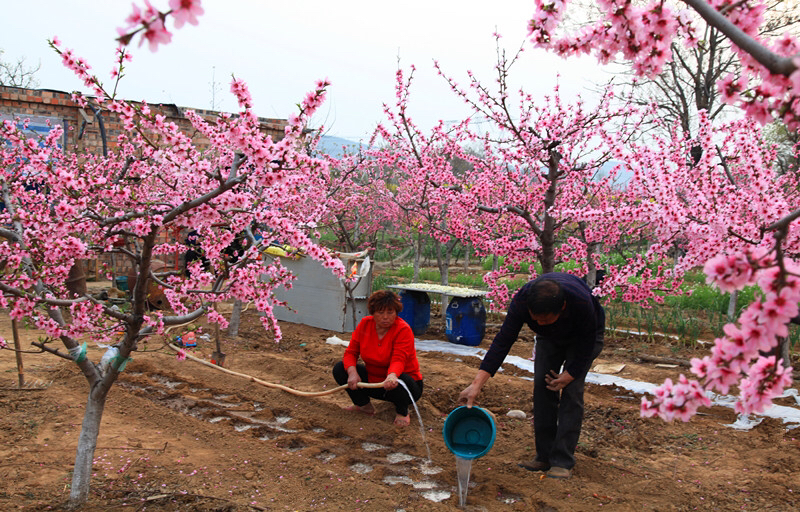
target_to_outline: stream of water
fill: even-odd
[[[425,434],[425,430],[422,418],[416,403],[411,392],[410,391],[404,381],[398,379],[399,384],[406,390],[410,398],[411,402],[414,407],[416,413],[419,420],[420,426],[421,435],[426,448],[427,458],[426,464],[431,463],[431,455],[429,446],[427,442]]]
[[[458,482],[459,504],[461,508],[465,507],[468,491],[468,487],[473,460],[457,456],[456,457],[456,465]]]

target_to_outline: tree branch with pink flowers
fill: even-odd
[[[343,263],[332,254],[312,241],[313,225],[325,216],[328,164],[307,154],[303,140],[309,118],[324,100],[328,82],[321,79],[299,104],[299,113],[291,116],[280,141],[264,134],[253,110],[253,101],[245,83],[234,78],[230,88],[240,105],[239,115],[223,114],[209,120],[192,111],[185,112],[194,132],[208,141],[203,146],[147,104],[124,101],[105,88],[86,62],[55,40],[51,44],[90,91],[90,97],[77,93],[73,97],[78,104],[95,106],[117,116],[125,128],[107,155],[77,154],[58,146],[62,128],[55,125],[42,141],[26,138],[19,126],[24,120],[2,122],[0,136],[6,143],[0,151],[0,184],[4,206],[0,214],[0,258],[5,267],[0,279],[0,307],[8,308],[13,319],[26,320],[47,334],[41,350],[63,356],[55,344],[62,344],[88,381],[88,400],[77,448],[70,497],[71,506],[81,506],[88,499],[93,455],[108,393],[131,355],[148,335],[163,334],[166,328],[203,317],[225,328],[228,320],[213,309],[213,303],[234,299],[252,303],[262,314],[262,324],[279,341],[282,333],[271,311],[279,303],[271,292],[294,278],[277,260],[264,259],[261,251],[269,240],[280,239],[344,277]],[[87,295],[76,295],[65,286],[71,267],[86,259],[100,260],[112,254],[132,268],[130,307],[123,311]],[[188,251],[187,242],[175,233],[195,233],[195,248],[206,260],[190,263],[185,274],[181,271],[159,271],[154,262],[161,256]],[[86,354],[85,343],[113,343],[116,355],[108,365],[94,363]],[[158,286],[168,304],[164,310],[152,309],[149,295],[152,286]],[[128,51],[119,49],[114,76],[118,82]],[[247,240],[235,254],[228,249],[238,238]]]
[[[787,336],[787,323],[798,314],[798,237],[792,223],[798,216],[793,191],[798,187],[794,176],[778,175],[772,167],[774,152],[756,135],[757,127],[742,121],[712,131],[706,119],[696,140],[654,141],[631,152],[628,162],[634,169],[630,205],[643,218],[651,217],[661,240],[681,234],[688,252],[681,265],[703,265],[709,281],[726,292],[757,283],[763,295],[740,315],[737,323],[725,325],[725,336],[717,339],[711,355],[693,360],[692,371],[700,381],[681,376],[678,383],[668,381],[658,388],[653,399],[642,399],[642,414],[687,421],[702,406],[710,405],[709,392],[727,393],[734,387],[738,387],[737,411],[744,414],[763,411],[791,381],[790,366],[779,355],[780,340]],[[763,123],[777,118],[795,129],[800,115],[796,89],[800,83],[797,58],[800,48],[795,37],[787,34],[776,38],[758,37],[765,9],[764,2],[745,2],[685,0],[686,9],[674,3],[655,1],[642,8],[628,1],[604,0],[598,2],[606,14],[603,19],[574,35],[554,36],[568,2],[537,0],[537,11],[529,27],[533,43],[565,56],[593,52],[603,63],[620,55],[633,63],[635,71],[646,76],[660,72],[677,33],[688,46],[696,45],[696,14],[731,38],[742,64],[741,74],[724,78],[718,85],[724,100],[740,105],[752,121]],[[696,144],[703,150],[699,161],[691,163],[686,143]]]

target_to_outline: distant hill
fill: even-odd
[[[627,184],[633,176],[633,172],[625,166],[624,162],[611,160],[602,165],[598,173],[597,177],[601,179],[609,175],[612,169],[618,166],[622,166],[617,170],[615,181],[618,185],[623,186]]]
[[[344,153],[344,147],[351,154],[356,153],[359,147],[366,147],[365,144],[339,137],[323,135],[317,147],[317,152],[329,155],[335,158],[340,158]],[[602,165],[597,174],[596,178],[601,179],[609,175],[610,171],[616,166],[621,165],[617,172],[615,183],[620,186],[625,186],[633,176],[633,172],[627,168],[623,162],[611,160]]]
[[[360,146],[364,146],[363,144],[343,138],[323,135],[317,147],[317,151],[324,154],[327,154],[335,158],[341,157],[344,153],[344,148],[351,154],[356,152]]]

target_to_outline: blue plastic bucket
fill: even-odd
[[[445,420],[443,428],[443,436],[447,448],[458,457],[466,459],[474,459],[485,455],[492,448],[496,435],[496,427],[492,414],[483,408],[461,406],[452,411]]]
[[[119,276],[115,278],[116,286],[119,290],[124,291],[128,291],[128,277],[126,276]]]
[[[449,342],[465,345],[475,346],[480,345],[485,335],[486,325],[486,311],[481,298],[465,298],[453,297],[449,303],[445,317],[445,333]]]
[[[410,326],[414,335],[419,336],[426,332],[430,323],[430,299],[427,293],[418,291],[402,290],[400,293],[400,298],[404,309],[397,315],[407,322]]]

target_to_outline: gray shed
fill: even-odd
[[[275,298],[287,302],[288,307],[276,307],[273,312],[277,320],[303,324],[338,332],[352,332],[360,320],[367,315],[367,299],[371,292],[372,282],[372,270],[367,250],[359,253],[338,253],[348,272],[356,265],[356,280],[351,282],[340,279],[319,262],[308,257],[293,258],[287,257],[281,258],[281,263],[296,276],[291,289],[280,288],[275,291]]]

